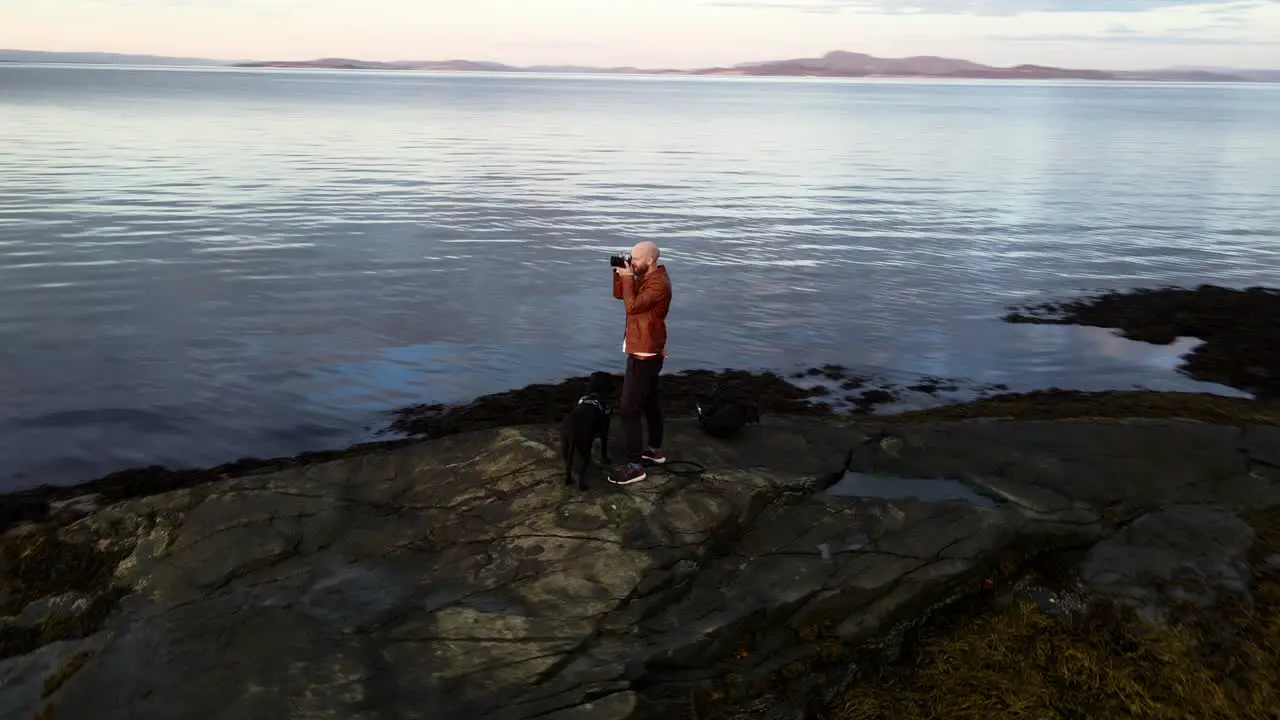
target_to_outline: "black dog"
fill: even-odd
[[[760,423],[759,409],[756,405],[731,396],[716,384],[709,392],[696,396],[696,407],[699,424],[712,437],[727,438],[734,436],[748,423]]]
[[[585,489],[585,471],[590,461],[591,451],[596,437],[600,437],[602,463],[609,464],[608,443],[611,415],[610,405],[616,384],[615,376],[604,372],[595,372],[590,376],[587,394],[580,398],[576,406],[564,419],[561,426],[561,450],[565,465],[565,485],[573,484],[573,459],[576,455],[582,457],[582,465],[577,486],[579,490]]]

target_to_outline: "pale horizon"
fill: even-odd
[[[374,61],[463,59],[527,65],[635,66],[645,68],[696,68],[821,55],[834,49],[884,56],[938,55],[1002,66],[1030,63],[1064,67],[1129,70],[1182,66],[1209,66],[1260,69],[1280,68],[1280,0],[746,0],[616,0],[589,4],[583,0],[101,0],[0,0],[0,48],[40,51],[125,53],[227,60],[305,60],[340,56]]]

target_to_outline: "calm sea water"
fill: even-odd
[[[610,296],[607,254],[646,238],[662,245],[677,292],[671,323],[670,367],[779,368],[833,362],[905,376],[922,373],[1032,386],[1202,388],[1175,375],[1173,354],[1090,330],[1006,325],[997,321],[1007,304],[1089,289],[1175,283],[1280,284],[1280,86],[595,77],[0,66],[0,487],[79,480],[144,462],[186,466],[346,444],[396,405],[448,400],[620,366],[621,310]]]

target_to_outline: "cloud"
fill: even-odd
[[[934,14],[957,15],[1009,16],[1033,12],[1066,13],[1136,13],[1190,6],[1198,6],[1215,13],[1232,14],[1273,3],[1280,3],[1280,0],[799,0],[707,0],[706,4],[721,7],[797,10],[803,12],[835,13],[844,10],[893,14]]]
[[[825,14],[835,14],[844,9],[841,5],[833,2],[811,2],[807,3],[761,0],[711,0],[703,4],[718,7],[757,9],[779,9],[792,10],[806,13]]]
[[[1248,11],[1266,6],[1275,0],[1231,0],[1226,2],[1214,3],[1202,10],[1205,14],[1216,15],[1237,15],[1243,11]]]
[[[1176,34],[1146,35],[1127,33],[1105,33],[1103,34],[1055,34],[1033,35],[1002,35],[988,36],[988,40],[1008,42],[1063,43],[1104,43],[1156,45],[1207,46],[1251,46],[1274,45],[1275,41],[1241,37],[1217,37]]]
[[[546,48],[565,49],[576,49],[609,47],[614,43],[603,41],[577,40],[562,40],[550,39],[548,40],[504,40],[494,41],[496,46],[512,48],[529,49],[542,49]]]

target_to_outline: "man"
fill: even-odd
[[[614,268],[613,289],[614,297],[623,300],[626,316],[623,350],[627,357],[625,377],[621,397],[621,417],[625,439],[626,463],[612,472],[608,480],[619,485],[627,485],[647,479],[644,462],[665,463],[662,447],[664,427],[659,400],[659,375],[663,367],[667,334],[665,322],[672,296],[671,284],[665,266],[658,264],[660,252],[653,242],[644,241],[637,244],[631,251],[631,260],[628,267]],[[643,415],[648,432],[647,445],[642,434],[641,419]]]

